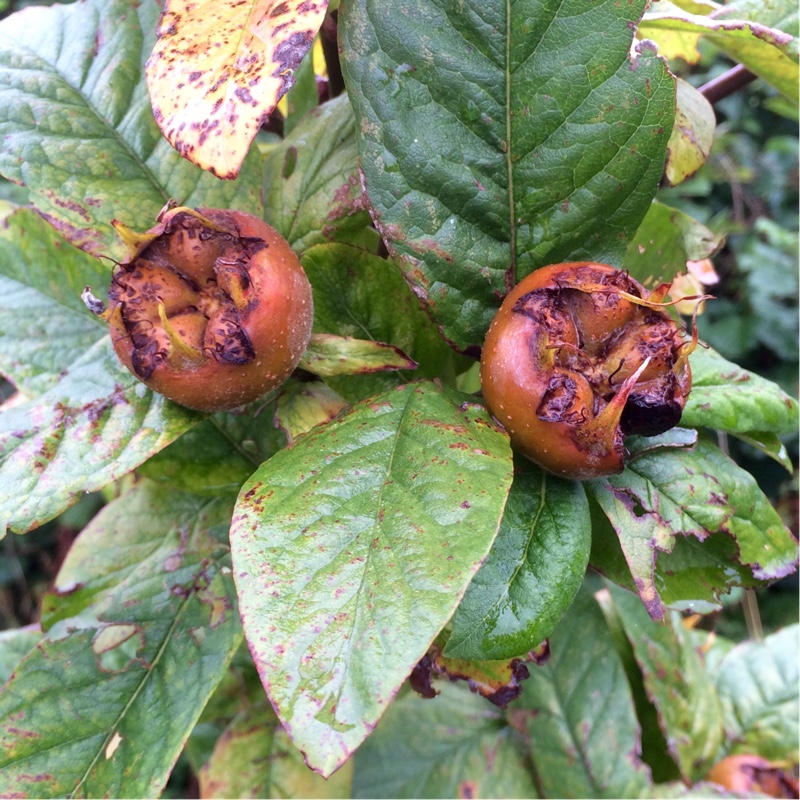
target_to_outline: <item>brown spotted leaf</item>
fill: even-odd
[[[105,507],[76,540],[47,599],[48,610],[41,640],[18,664],[0,692],[0,797],[159,797],[176,761],[206,702],[225,673],[242,637],[224,533],[231,517],[231,497],[211,499],[143,483]]]
[[[293,83],[293,73],[310,47],[328,6],[325,0],[217,0],[201,3],[190,0],[167,0],[158,28],[156,45],[146,67],[146,77],[156,119],[165,137],[181,155],[220,178],[231,179],[237,176],[253,139],[261,126]]]
[[[431,698],[439,693],[432,683],[434,676],[451,681],[464,680],[472,691],[484,697],[497,706],[504,707],[521,695],[524,681],[530,676],[530,669],[547,661],[550,653],[548,641],[543,642],[530,651],[515,658],[496,660],[485,660],[449,658],[441,654],[447,639],[447,634],[441,634],[412,672],[410,679],[411,686],[423,696]]]
[[[700,439],[693,449],[672,448],[636,453],[623,474],[586,482],[586,486],[616,530],[621,548],[640,595],[651,617],[658,620],[664,616],[664,604],[659,591],[660,576],[654,571],[658,552],[672,553],[677,540],[687,537],[705,542],[717,532],[724,532],[735,541],[740,565],[757,580],[772,581],[793,572],[797,562],[797,543],[752,477],[706,440]],[[735,570],[730,568],[721,586],[711,587],[722,591],[734,579]],[[709,590],[698,585],[698,593]]]
[[[398,689],[451,616],[495,538],[511,480],[512,466],[507,438],[493,426],[483,407],[434,383],[422,382],[395,389],[360,403],[336,419],[313,430],[262,464],[240,491],[230,534],[234,571],[245,634],[265,688],[293,743],[304,752],[308,765],[327,777],[345,761],[368,735]]]
[[[74,245],[93,253],[120,259],[127,251],[109,222],[116,217],[129,226],[142,231],[152,225],[160,209],[171,199],[181,205],[242,209],[260,215],[258,154],[254,153],[237,182],[223,182],[180,157],[162,137],[154,120],[144,78],[144,62],[151,49],[161,5],[157,0],[86,0],[66,5],[27,7],[0,22],[0,173],[9,180],[27,185],[31,204]]]
[[[50,389],[31,401],[4,409],[0,417],[0,538],[8,531],[23,533],[40,526],[76,502],[86,492],[99,490],[137,467],[155,453],[164,448],[198,422],[203,416],[176,405],[148,389],[119,363],[108,337],[103,337],[65,370],[60,380]]]

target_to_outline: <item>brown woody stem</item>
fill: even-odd
[[[716,78],[703,85],[698,91],[713,105],[732,94],[739,91],[758,77],[742,65],[737,65]]]
[[[320,41],[325,59],[328,75],[328,89],[330,99],[343,93],[345,87],[340,62],[337,37],[337,19],[338,13],[334,11],[327,14],[321,27]]]

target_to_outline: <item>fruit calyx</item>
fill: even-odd
[[[95,298],[87,297],[87,306],[108,320],[116,352],[125,366],[150,387],[187,407],[210,411],[230,409],[251,401],[281,383],[296,366],[310,338],[313,309],[310,286],[292,248],[265,222],[240,211],[179,208],[164,209],[155,227],[140,235],[118,221],[112,223],[130,252],[112,273],[108,309],[100,311]]]
[[[688,357],[697,342],[695,331],[691,342],[684,341],[684,333],[664,309],[668,285],[662,285],[650,294],[626,273],[607,265],[582,262],[545,267],[526,277],[507,297],[490,327],[483,350],[481,372],[484,397],[492,414],[506,427],[515,448],[545,468],[563,476],[582,479],[617,473],[624,469],[624,435],[655,436],[678,424],[691,386]]]

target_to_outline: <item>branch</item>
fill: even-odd
[[[740,90],[745,86],[755,80],[758,77],[742,65],[738,65],[700,87],[699,92],[713,105],[732,94]]]

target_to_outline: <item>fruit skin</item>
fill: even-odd
[[[509,293],[490,326],[482,351],[481,380],[484,399],[492,415],[506,428],[514,448],[549,471],[568,478],[589,479],[622,472],[624,465],[624,434],[658,435],[677,424],[692,385],[687,353],[691,350],[678,327],[641,285],[619,269],[591,262],[550,265],[528,275]]]
[[[186,407],[207,412],[225,411],[250,402],[284,382],[296,367],[309,342],[313,318],[312,290],[298,259],[287,242],[275,230],[258,218],[238,211],[176,208],[161,214],[157,225],[145,234],[136,234],[118,225],[132,253],[115,269],[109,294],[109,310],[103,314],[109,321],[114,348],[123,365],[153,390]]]

